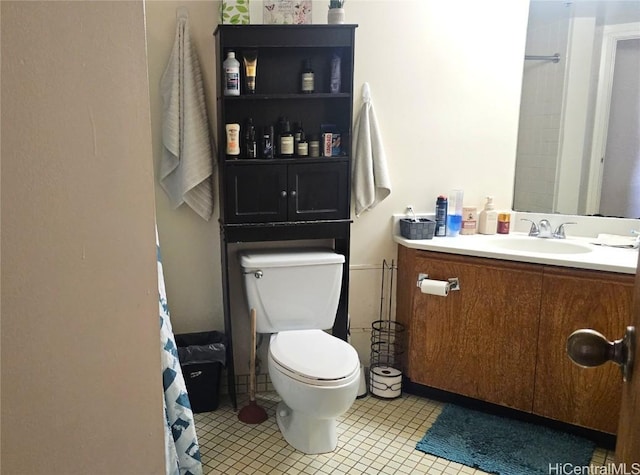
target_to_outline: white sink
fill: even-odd
[[[489,246],[510,251],[551,254],[580,254],[592,252],[592,248],[587,245],[569,241],[549,238],[550,239],[531,237],[524,237],[507,236],[496,238],[489,243]]]

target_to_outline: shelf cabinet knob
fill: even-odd
[[[283,189],[280,193],[281,198],[286,198],[287,196],[287,192],[284,190]]]

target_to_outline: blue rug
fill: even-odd
[[[503,475],[548,475],[551,467],[588,466],[592,457],[595,444],[589,440],[545,427],[467,409],[448,403],[434,423],[416,447],[417,450],[488,472]]]

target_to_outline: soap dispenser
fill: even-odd
[[[493,198],[489,196],[486,201],[484,209],[479,213],[478,220],[478,233],[483,234],[489,235],[496,234],[497,229],[498,215],[497,211],[495,211],[493,202]]]

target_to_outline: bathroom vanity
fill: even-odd
[[[570,360],[565,351],[567,337],[578,328],[591,328],[611,338],[622,336],[631,313],[632,297],[637,251],[595,247],[588,252],[559,254],[507,250],[509,246],[526,236],[506,236],[502,243],[495,241],[503,236],[469,236],[418,241],[407,240],[397,235],[393,238],[398,244],[398,275],[396,319],[408,328],[407,350],[405,354],[405,374],[411,382],[492,403],[575,425],[608,433],[615,433],[619,415],[622,380],[619,368],[611,362],[596,368],[581,369]],[[423,294],[416,283],[421,272],[436,280],[459,279],[460,290],[450,292],[447,297]],[[586,241],[574,242],[576,246],[590,246]]]

